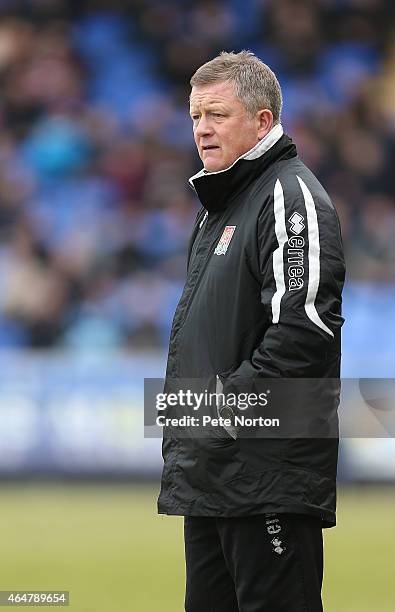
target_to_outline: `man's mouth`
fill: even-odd
[[[219,149],[219,146],[213,145],[203,145],[202,147],[202,151],[205,151],[215,149]]]

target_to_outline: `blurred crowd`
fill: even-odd
[[[92,348],[164,346],[185,275],[185,247],[199,205],[186,179],[202,167],[194,149],[188,112],[189,78],[198,66],[223,50],[250,49],[276,70],[284,92],[283,126],[296,142],[301,156],[326,186],[339,211],[347,257],[349,282],[395,284],[395,190],[392,170],[395,166],[395,2],[387,0],[200,0],[133,0],[0,0],[0,347],[51,347]]]

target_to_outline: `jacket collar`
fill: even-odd
[[[247,186],[257,175],[262,173],[271,162],[277,158],[287,144],[291,144],[296,153],[295,147],[290,139],[284,135],[282,126],[278,124],[260,141],[251,149],[235,160],[233,164],[226,169],[214,172],[208,172],[203,169],[189,179],[189,184],[196,192],[203,206],[209,211],[218,211],[226,208],[229,200]]]

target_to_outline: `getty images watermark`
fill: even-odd
[[[200,379],[144,379],[144,437],[177,437],[272,438],[366,438],[395,437],[395,379],[291,379],[287,378],[265,379],[224,379],[225,389],[217,376]]]
[[[270,390],[258,393],[224,393],[220,391],[210,392],[206,389],[202,392],[195,392],[190,389],[180,389],[176,392],[156,393],[156,409],[159,413],[155,420],[156,425],[160,427],[220,427],[224,428],[237,427],[280,427],[280,419],[261,416],[248,416],[242,412],[252,408],[265,408],[269,402]],[[196,413],[200,410],[204,411],[208,408],[215,408],[214,414],[182,414],[175,416],[168,416],[164,412],[171,408],[185,408]]]

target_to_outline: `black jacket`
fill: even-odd
[[[338,217],[325,190],[298,157],[295,146],[277,125],[260,143],[226,170],[212,173],[200,172],[189,180],[203,205],[197,216],[189,247],[187,280],[173,320],[166,376],[168,382],[182,378],[203,379],[219,375],[226,389],[248,379],[277,378],[330,378],[339,376],[340,359],[341,295],[344,278],[344,262]],[[247,439],[243,438],[183,439],[171,436],[163,440],[164,469],[158,505],[159,513],[202,516],[232,516],[276,512],[294,512],[320,516],[325,527],[335,524],[337,454],[338,439]]]

